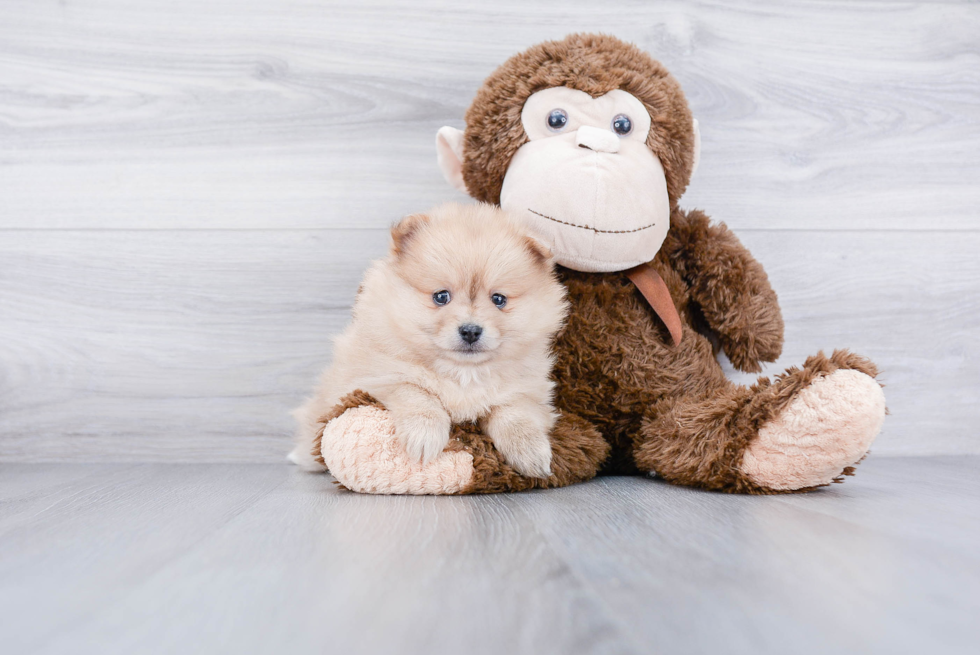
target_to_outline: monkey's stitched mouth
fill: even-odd
[[[545,219],[553,221],[557,223],[581,229],[585,229],[596,233],[611,234],[622,234],[633,233],[645,230],[654,227],[657,223],[652,223],[648,225],[630,230],[601,230],[592,226],[580,225],[558,219],[545,215],[530,208],[527,208],[528,211]]]

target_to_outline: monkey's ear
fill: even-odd
[[[438,130],[436,140],[437,162],[447,182],[457,190],[467,193],[462,173],[463,153],[463,131],[449,126],[444,126]]]
[[[694,155],[691,173],[691,177],[693,177],[698,168],[700,160],[701,142],[701,138],[698,121],[695,117],[693,120],[694,146]]]
[[[396,256],[403,255],[409,244],[413,238],[423,226],[427,225],[431,220],[429,216],[425,214],[419,213],[406,216],[391,228],[391,233],[392,241],[391,252]]]

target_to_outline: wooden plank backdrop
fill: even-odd
[[[329,337],[343,327],[362,269],[386,250],[386,227],[400,216],[458,196],[443,182],[434,162],[434,133],[443,123],[463,127],[462,114],[484,77],[509,55],[539,41],[577,31],[603,31],[635,42],[667,65],[684,86],[703,133],[702,165],[681,205],[701,208],[732,226],[768,269],[788,321],[786,353],[770,375],[820,349],[849,347],[871,356],[881,365],[891,413],[874,451],[882,455],[980,453],[980,262],[980,5],[969,2],[590,2],[414,3],[251,0],[38,2],[5,0],[0,5],[0,461],[282,461],[292,424],[287,410],[298,403],[330,355]]]

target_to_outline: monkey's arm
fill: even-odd
[[[671,217],[671,229],[661,251],[689,284],[692,299],[699,305],[710,328],[717,333],[723,350],[737,369],[748,372],[761,372],[761,362],[774,362],[782,351],[784,325],[776,296],[762,267],[724,224],[712,224],[708,216],[698,210],[687,212],[675,210]]]

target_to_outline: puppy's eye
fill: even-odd
[[[548,128],[554,131],[560,131],[567,125],[568,119],[567,111],[559,108],[555,108],[549,114],[547,120]]]
[[[507,303],[507,298],[503,294],[495,293],[491,296],[492,303],[497,307],[502,309]]]
[[[632,130],[632,123],[629,117],[624,114],[619,114],[612,120],[612,130],[621,136],[628,135]]]
[[[442,290],[434,293],[432,297],[434,303],[439,306],[443,306],[449,303],[451,299],[451,293],[447,290]]]

